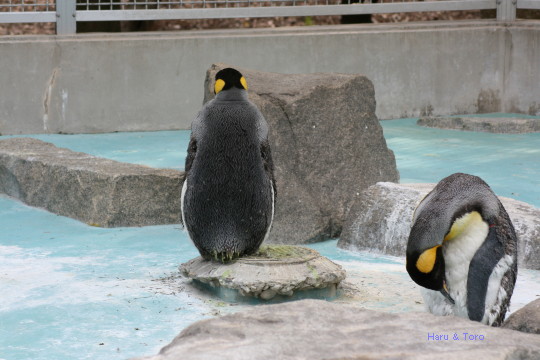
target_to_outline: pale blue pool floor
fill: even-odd
[[[199,255],[179,226],[105,229],[88,226],[74,220],[29,207],[0,195],[0,293],[0,360],[31,359],[55,360],[72,359],[121,359],[155,353],[166,344],[183,328],[196,320],[242,309],[243,305],[230,305],[199,295],[177,277],[177,265]],[[481,176],[501,195],[512,197],[539,206],[540,134],[500,135],[417,128],[410,119],[382,122],[389,147],[395,151],[402,182],[435,182],[455,171],[467,172]],[[139,163],[151,166],[182,169],[189,135],[185,130],[149,133],[125,133],[94,135],[42,135],[37,137],[64,147],[122,161]],[[405,273],[402,259],[366,254],[358,254],[336,249],[335,240],[311,246],[340,264],[367,289],[364,300],[357,302],[368,308],[392,311],[408,311],[421,309],[410,297],[419,297],[417,290]],[[514,309],[540,295],[540,273],[536,271],[521,271],[513,302]]]

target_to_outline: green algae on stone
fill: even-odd
[[[315,267],[308,263],[306,265],[309,270],[316,281],[317,279],[318,281],[319,276],[318,272]]]
[[[264,245],[259,248],[259,250],[254,254],[250,257],[273,259],[296,258],[302,259],[312,255],[312,251],[310,249],[302,247],[289,245]]]
[[[231,269],[226,269],[228,270],[225,270],[221,276],[221,278],[231,278],[233,275],[233,273]]]

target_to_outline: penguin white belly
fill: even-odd
[[[489,230],[488,224],[484,222],[478,213],[475,212],[468,214],[456,221],[466,221],[467,223],[459,234],[443,243],[443,256],[445,260],[445,273],[446,281],[450,296],[454,299],[453,313],[457,316],[468,318],[467,303],[467,282],[470,263],[475,254],[486,238]]]
[[[438,291],[436,291],[422,287],[420,287],[420,291],[423,298],[426,309],[431,313],[435,315],[442,316],[453,315],[453,305]]]
[[[443,243],[442,250],[445,263],[445,276],[449,294],[456,303],[452,305],[440,292],[427,289],[422,289],[422,294],[427,307],[430,312],[436,315],[453,315],[461,317],[468,318],[467,301],[467,282],[470,263],[475,254],[486,238],[489,230],[488,224],[483,221],[479,213],[472,212],[467,214],[455,221],[449,234]]]

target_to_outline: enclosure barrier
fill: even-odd
[[[189,19],[277,17],[282,16],[311,16],[372,14],[414,12],[478,10],[496,9],[497,19],[503,21],[511,21],[516,19],[516,9],[540,9],[540,0],[432,0],[420,1],[416,0],[398,1],[381,0],[377,1],[365,0],[193,0],[0,0],[0,23],[56,22],[56,34],[75,34],[77,22],[94,21],[170,20]]]

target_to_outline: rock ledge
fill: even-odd
[[[540,359],[540,343],[538,335],[491,327],[457,317],[438,317],[428,313],[387,313],[362,309],[349,305],[337,304],[319,300],[303,300],[283,304],[258,306],[250,310],[194,323],[185,329],[156,355],[144,359],[149,360],[213,360],[306,359],[314,360],[363,359],[418,359],[423,360],[434,359],[455,360],[471,359],[500,360],[517,359],[526,360]]]
[[[43,208],[56,214],[70,217],[94,226],[104,227],[137,226],[180,223],[180,191],[184,176],[182,172],[166,169],[156,169],[144,166],[119,162],[57,147],[50,143],[31,138],[11,138],[0,141],[0,192],[16,198],[31,206]]]
[[[417,125],[422,126],[435,128],[448,129],[467,131],[474,131],[495,133],[514,134],[523,133],[540,132],[540,119],[528,118],[514,118],[510,117],[506,118],[495,117],[491,118],[483,117],[424,117],[417,120]]]

